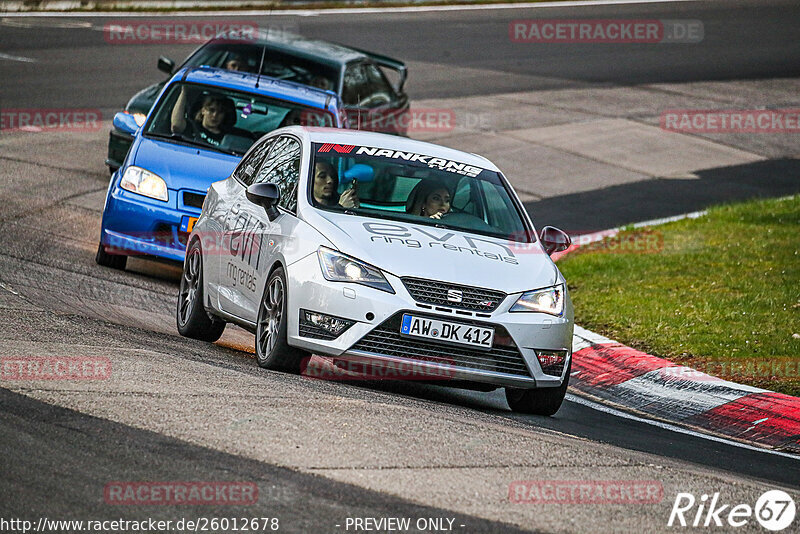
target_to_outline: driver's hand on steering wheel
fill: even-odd
[[[438,220],[442,218],[448,212],[444,212],[440,211],[430,216],[430,218],[436,219]]]

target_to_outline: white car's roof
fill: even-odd
[[[343,145],[351,145],[384,148],[439,157],[499,172],[498,168],[489,160],[481,156],[449,148],[439,145],[388,134],[335,128],[327,128],[294,126],[286,129],[294,131],[315,143],[333,143]]]

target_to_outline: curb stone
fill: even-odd
[[[800,398],[728,381],[637,350],[576,325],[573,340],[573,358],[570,388],[583,395],[658,419],[705,432],[768,448],[800,454]],[[570,248],[553,256],[556,261],[582,245],[618,234],[621,229],[616,228],[579,237]],[[689,214],[635,224],[636,228],[661,224],[687,218],[698,218],[706,212],[695,212]]]

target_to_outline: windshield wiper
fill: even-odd
[[[244,154],[235,151],[226,149],[185,137],[178,133],[169,133],[171,134],[153,132],[149,132],[142,135],[149,137],[174,141],[191,146],[207,149],[210,149],[227,154],[236,156],[240,156]]]
[[[205,143],[202,143],[193,139],[187,138],[182,135],[178,133],[168,133],[149,132],[142,134],[146,137],[148,137],[178,141],[190,145],[204,148],[210,146]]]

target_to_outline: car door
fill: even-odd
[[[377,65],[367,60],[355,63],[348,64],[344,73],[342,89],[342,99],[348,117],[353,128],[358,124],[358,129],[396,134],[406,134],[408,126],[407,121],[408,105],[407,99],[400,99],[392,85]]]
[[[258,308],[269,268],[274,263],[277,250],[275,236],[281,233],[280,220],[296,210],[297,196],[296,191],[300,166],[300,141],[291,136],[279,136],[272,144],[267,155],[249,183],[275,183],[280,190],[279,217],[273,221],[269,220],[263,207],[250,202],[246,197],[245,186],[233,202],[226,218],[224,228],[224,241],[228,243],[229,254],[221,268],[221,274],[228,283],[226,291],[220,291],[220,305],[224,311],[248,321],[255,322],[257,318]]]
[[[250,204],[246,197],[246,188],[253,183],[265,161],[276,138],[268,138],[257,143],[244,157],[224,186],[219,188],[221,219],[218,224],[221,234],[218,238],[217,255],[213,260],[216,265],[215,277],[218,289],[218,304],[219,308],[238,317],[245,307],[236,304],[241,298],[240,291],[242,282],[249,282],[244,280],[245,273],[240,275],[240,270],[250,258],[245,256],[252,251],[253,244],[248,240],[245,244],[251,247],[249,251],[242,248],[242,242],[245,238],[245,232],[256,223],[249,220],[247,211],[243,211],[243,204]],[[255,235],[247,238],[255,239]],[[243,273],[249,272],[244,268]]]

